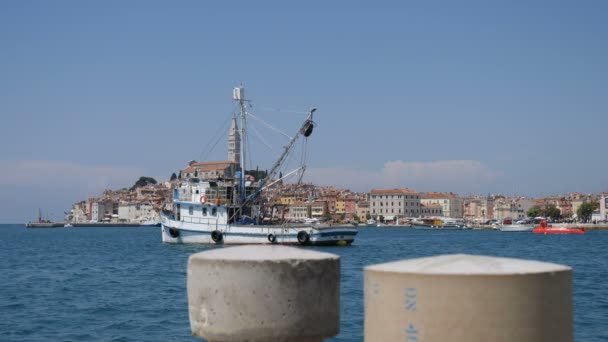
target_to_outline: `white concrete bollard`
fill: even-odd
[[[193,335],[201,337],[211,342],[246,341],[273,341],[318,342],[339,333],[340,289],[340,261],[338,255],[282,246],[242,246],[211,250],[191,255],[188,262],[188,274],[187,281],[190,323]]]
[[[365,342],[402,341],[439,342],[490,342],[503,341],[534,342],[549,341],[554,342],[573,341],[573,320],[571,268],[555,264],[526,260],[468,255],[447,255],[441,256],[406,260],[365,267]]]

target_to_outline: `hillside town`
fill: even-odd
[[[407,188],[383,189],[372,189],[366,193],[352,191],[331,186],[318,186],[310,183],[298,184],[279,183],[264,194],[264,203],[267,217],[275,221],[301,222],[307,219],[314,219],[322,222],[349,223],[364,223],[371,219],[387,225],[401,224],[422,218],[442,218],[461,219],[468,223],[481,224],[492,221],[517,220],[528,218],[528,214],[533,207],[543,210],[552,207],[557,209],[559,213],[555,218],[561,220],[594,221],[608,221],[608,193],[591,194],[571,193],[560,196],[536,198],[512,197],[497,194],[493,195],[462,197],[452,192],[423,192]],[[172,189],[182,182],[193,177],[216,179],[225,177],[234,172],[236,165],[230,162],[199,162],[193,161],[173,180],[156,184],[148,184],[130,189],[106,190],[100,197],[93,197],[74,204],[66,219],[70,223],[96,222],[133,223],[145,224],[158,222],[161,209],[170,210],[173,197]],[[593,203],[595,209],[589,218],[580,218],[577,213],[582,203]],[[254,185],[257,180],[254,175],[247,175],[249,184]]]
[[[330,223],[366,223],[371,222],[389,225],[434,222],[438,225],[450,220],[477,225],[519,220],[541,216],[555,221],[602,222],[608,221],[608,192],[594,194],[570,193],[559,196],[537,198],[511,197],[500,194],[462,197],[452,192],[424,192],[409,188],[371,189],[367,192],[356,192],[331,186],[320,186],[308,183],[292,184],[283,182],[282,175],[269,183],[274,185],[266,189],[262,197],[263,217],[271,222],[303,222],[307,220]],[[94,197],[75,203],[65,218],[68,224],[99,223],[159,225],[161,210],[171,210],[175,190],[184,182],[203,180],[215,182],[233,181],[240,172],[240,149],[241,139],[236,120],[233,119],[228,134],[228,160],[208,162],[191,161],[168,181],[159,183],[152,178],[142,177],[130,189],[107,190],[99,197]],[[246,170],[244,179],[248,189],[256,189],[267,175],[266,171]],[[585,211],[578,211],[581,206],[585,207]],[[231,194],[224,194],[225,199]]]

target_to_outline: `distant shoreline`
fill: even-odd
[[[160,226],[158,225],[149,225],[137,223],[118,223],[112,222],[110,223],[70,223],[71,227],[69,228],[98,227],[149,227]],[[25,224],[26,228],[62,228],[69,223],[64,222],[60,222],[40,223],[35,222]]]

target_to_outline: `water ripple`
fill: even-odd
[[[3,225],[2,229],[0,269],[0,341],[195,341],[190,332],[186,291],[186,264],[188,255],[214,247],[196,245],[180,246],[161,244],[158,229],[146,228],[26,229],[22,226]],[[363,266],[402,259],[450,253],[467,253],[533,259],[570,265],[574,267],[574,315],[576,340],[588,342],[607,341],[608,311],[608,288],[604,283],[608,276],[608,232],[591,232],[581,236],[539,236],[531,234],[509,234],[491,231],[430,231],[384,228],[362,228],[355,245],[348,247],[311,248],[341,255],[341,333],[328,341],[363,341]]]

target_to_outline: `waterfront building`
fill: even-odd
[[[600,219],[604,221],[608,221],[608,194],[602,194],[600,198],[599,205]]]
[[[559,209],[562,216],[565,217],[570,217],[574,215],[572,201],[565,197],[547,197],[535,199],[535,205],[539,207],[544,210],[549,206],[554,206]]]
[[[437,217],[442,216],[443,212],[443,207],[441,204],[431,203],[429,204],[422,204],[421,207],[420,212],[421,212],[420,216],[423,217]]]
[[[345,209],[345,213],[347,218],[352,218],[355,214],[356,216],[356,206],[357,200],[355,195],[349,193],[345,198],[344,201]]]
[[[344,214],[346,213],[346,209],[345,200],[342,196],[340,196],[336,198],[335,214]]]
[[[356,203],[356,208],[355,210],[360,222],[365,222],[367,219],[367,215],[370,215],[370,205],[368,201],[365,201],[361,200],[357,202]]]
[[[519,219],[523,219],[527,217],[527,211],[535,204],[534,200],[530,199],[522,198],[510,198],[502,196],[494,198],[494,219],[501,220],[510,219],[515,220]]]
[[[319,221],[325,220],[326,216],[330,215],[329,214],[328,202],[326,201],[314,201],[311,205],[311,217],[314,218],[321,220]]]
[[[442,212],[440,215],[444,217],[455,218],[463,218],[462,207],[463,203],[461,198],[457,194],[449,193],[430,192],[422,195],[421,202],[422,206],[423,205],[439,204],[442,208]]]
[[[125,222],[129,223],[147,221],[157,219],[159,219],[159,215],[158,212],[152,204],[148,203],[133,202],[131,203],[120,203],[118,207],[118,222]]]
[[[421,215],[421,205],[420,201],[422,196],[419,192],[405,188],[400,189],[372,189],[368,195],[368,200],[370,204],[370,213],[373,218],[378,219],[381,215],[385,221],[391,221],[406,217],[416,217]]]
[[[491,195],[486,197],[471,197],[464,199],[463,203],[464,211],[464,217],[465,221],[481,223],[494,219],[494,199]]]
[[[104,222],[111,221],[114,214],[114,202],[107,200],[105,201],[100,201],[92,203],[92,213],[91,222]]]
[[[294,222],[301,222],[308,218],[311,218],[311,209],[312,207],[310,203],[300,202],[296,202],[288,206],[288,210],[287,220]]]

